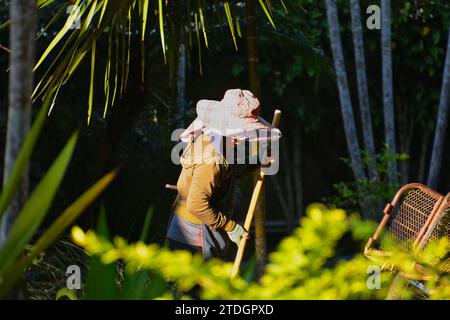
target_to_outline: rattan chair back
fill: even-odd
[[[368,241],[364,251],[367,256],[374,255],[388,256],[390,253],[383,250],[382,245],[377,243],[382,232],[386,230],[396,244],[402,249],[409,252],[418,249],[423,242],[421,240],[426,236],[431,239],[435,234],[431,232],[427,233],[431,226],[435,227],[433,223],[439,215],[442,205],[446,199],[450,199],[423,185],[418,183],[413,183],[404,186],[398,191],[391,202],[387,204],[384,210],[384,215],[374,234]]]

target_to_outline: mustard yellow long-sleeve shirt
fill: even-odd
[[[187,210],[193,217],[213,228],[227,231],[231,231],[234,227],[235,223],[229,216],[232,209],[233,186],[232,169],[222,156],[216,152],[209,137],[205,134],[201,134],[192,142],[187,147],[181,158],[182,169],[177,183],[177,187],[180,201],[184,203]]]

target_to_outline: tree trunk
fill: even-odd
[[[338,87],[341,109],[347,145],[351,161],[351,166],[354,176],[357,181],[366,179],[358,139],[350,94],[347,77],[340,33],[338,15],[335,0],[326,0],[328,25],[333,56],[337,83]],[[358,184],[359,201],[363,216],[369,216],[371,211],[368,204],[368,200],[362,191]]]
[[[370,159],[369,166],[369,178],[374,180],[378,176],[376,167],[375,150],[375,146],[373,134],[371,115],[370,110],[369,95],[367,83],[366,66],[365,60],[363,35],[361,23],[360,2],[359,0],[350,0],[354,50],[356,72],[359,102],[361,118],[363,130],[364,143],[366,151]]]
[[[427,183],[429,187],[436,189],[438,187],[439,179],[439,175],[442,163],[443,151],[444,148],[448,121],[450,84],[450,29],[449,32],[446,58],[444,68],[443,77],[437,121],[435,132],[432,154]]]
[[[348,84],[340,33],[339,30],[339,24],[336,4],[334,0],[327,0],[327,14],[331,45],[333,55],[338,88],[342,115],[343,119],[347,145],[351,160],[351,164],[354,175],[357,180],[361,180],[366,178],[363,167],[357,133],[355,123],[351,100]]]
[[[382,78],[383,94],[384,114],[385,136],[385,141],[387,145],[387,154],[396,154],[395,127],[394,113],[393,94],[392,62],[391,35],[391,0],[381,0],[382,27],[381,34],[382,58]],[[388,179],[391,184],[397,184],[397,163],[395,158],[388,163]]]
[[[179,127],[182,128],[184,127],[184,121],[186,98],[185,100],[186,84],[186,47],[184,39],[184,34],[181,38],[179,58],[178,59],[178,65],[177,88],[177,98],[176,102],[177,114],[176,116]]]
[[[259,59],[257,39],[256,10],[255,0],[246,0],[247,42],[247,53],[249,73],[249,84],[250,90],[261,100],[261,92],[259,72]],[[265,223],[266,219],[265,212],[265,189],[263,185],[261,190],[258,203],[255,210],[255,242],[256,264],[256,269],[257,277],[262,276],[266,259],[266,236]],[[255,175],[254,181],[256,182],[259,175]]]
[[[36,24],[36,2],[27,0],[15,0],[10,2],[10,17],[11,21],[10,32],[10,46],[11,50],[10,59],[9,82],[9,103],[6,144],[4,163],[3,180],[3,185],[5,185],[10,176],[15,162],[22,146],[24,140],[29,130],[31,118],[31,98],[33,87],[34,47],[34,43]],[[0,227],[0,247],[3,246],[10,228],[15,219],[28,196],[28,168],[23,174],[17,193],[14,196],[10,205],[3,216]]]
[[[177,66],[177,82],[176,111],[176,120],[177,124],[180,128],[184,128],[184,122],[186,99],[186,45],[184,13],[185,8],[185,0],[180,0],[179,11],[178,15],[180,16],[179,20],[181,20],[177,28],[179,28],[179,46]]]

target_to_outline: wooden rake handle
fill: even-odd
[[[260,175],[256,184],[254,188],[248,211],[245,220],[244,227],[249,233],[251,225],[258,200],[259,196],[264,180],[264,173],[261,169]],[[243,256],[247,240],[247,238],[242,238],[241,242],[240,242],[234,263],[231,275],[232,279],[236,277],[239,271],[240,266]],[[281,116],[281,111],[277,109],[276,111],[275,109],[272,125],[274,128],[278,128]]]

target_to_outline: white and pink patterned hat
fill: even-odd
[[[203,132],[207,134],[213,134],[238,140],[247,140],[251,141],[260,140],[275,140],[281,138],[281,132],[259,116],[260,106],[259,101],[249,90],[231,89],[226,91],[225,95],[221,101],[211,100],[202,100],[198,101],[196,109],[197,113],[197,117],[180,136],[181,141],[188,142],[199,134]]]

